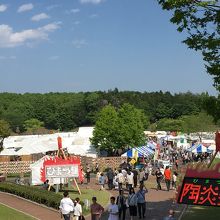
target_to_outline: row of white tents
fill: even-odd
[[[50,151],[55,151],[58,149],[57,142],[57,138],[59,135],[62,139],[62,144],[64,149],[67,149],[68,153],[77,155],[86,156],[96,157],[97,155],[96,150],[91,146],[90,139],[92,136],[93,131],[93,127],[81,127],[77,132],[57,133],[45,135],[37,135],[15,136],[11,136],[5,139],[4,144],[4,148],[0,155],[14,156],[29,155],[43,153]]]
[[[97,157],[97,152],[90,142],[90,138],[92,137],[94,127],[81,127],[77,132],[73,132],[59,133],[43,135],[35,135],[15,136],[11,136],[5,139],[4,144],[4,148],[0,155],[14,156],[29,155],[43,153],[50,151],[57,151],[57,138],[59,135],[62,139],[64,149],[67,149],[68,153],[77,155],[86,156]],[[165,141],[174,141],[178,147],[182,147],[194,153],[215,151],[215,140],[202,140],[200,148],[195,146],[191,149],[191,145],[188,141],[188,136],[183,134],[174,136],[165,132],[159,131],[155,133],[157,139]],[[144,149],[147,155],[149,148]],[[149,132],[145,132],[146,136],[150,134]],[[148,141],[148,146],[152,143]],[[142,152],[143,152],[143,148],[139,148]],[[151,144],[153,145],[149,147],[152,149],[152,146],[156,144]],[[151,154],[153,153],[151,150]]]

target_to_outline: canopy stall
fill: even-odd
[[[194,153],[212,153],[212,150],[211,150],[207,147],[201,144],[197,145],[193,145],[192,147],[188,148],[187,152],[188,151]]]
[[[140,157],[150,157],[154,155],[154,151],[148,146],[143,146],[139,147],[136,147],[129,150],[120,156],[123,157],[127,157],[131,158],[136,156],[136,152],[137,152],[137,156]]]

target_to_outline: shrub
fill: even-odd
[[[0,191],[1,191],[13,194],[38,203],[57,209],[59,208],[60,200],[62,199],[62,195],[58,194],[56,194],[53,192],[46,191],[33,186],[19,185],[12,183],[7,182],[3,182],[1,183],[0,184]]]

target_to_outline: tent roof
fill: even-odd
[[[45,153],[49,151],[55,151],[58,149],[57,142],[57,138],[59,135],[62,139],[62,144],[63,148],[67,148],[68,152],[72,154],[81,155],[85,155],[93,157],[97,156],[96,150],[91,145],[90,140],[91,134],[92,136],[93,127],[87,127],[83,128],[80,128],[78,133],[75,132],[59,133],[43,135],[35,135],[15,136],[11,136],[5,139],[3,152],[0,153],[0,155],[28,155],[41,153]]]
[[[134,157],[135,153],[136,150],[138,153],[138,157],[143,157],[141,156],[148,157],[154,155],[154,151],[150,148],[147,146],[143,146],[139,147],[136,147],[129,150],[120,156],[123,157]]]

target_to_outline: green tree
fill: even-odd
[[[91,140],[92,145],[93,145],[99,150],[106,150],[109,154],[113,154],[114,150],[118,148],[117,142],[118,136],[117,138],[118,130],[118,115],[115,109],[115,108],[110,105],[108,105],[103,108],[99,114],[98,119],[97,119],[93,133],[93,137]]]
[[[124,104],[117,112],[113,106],[109,105],[104,107],[101,111],[96,122],[93,134],[93,138],[91,140],[92,144],[99,150],[106,150],[110,154],[114,154],[115,150],[119,149],[123,150],[129,146],[130,147],[139,146],[145,143],[144,129],[144,125],[148,126],[148,121],[143,112],[140,110],[129,104]]]
[[[8,123],[6,121],[2,120],[0,120],[0,151],[2,151],[3,147],[3,143],[5,138],[9,136],[11,131],[10,132],[10,127]]]
[[[164,10],[171,10],[174,12],[172,17],[170,21],[178,26],[177,30],[180,32],[186,31],[188,37],[183,41],[188,47],[197,51],[197,50],[202,52],[203,58],[206,63],[206,68],[208,73],[213,76],[214,80],[214,86],[220,91],[220,53],[219,55],[220,47],[220,9],[219,0],[157,0]]]
[[[137,109],[132,105],[128,104],[124,104],[118,111],[119,121],[118,128],[119,136],[118,140],[120,145],[122,149],[124,149],[129,146],[131,147],[143,145],[146,142],[144,132],[145,126],[144,126],[147,121],[147,119],[144,114],[141,110]]]
[[[157,130],[172,131],[182,131],[183,121],[180,119],[176,119],[164,118],[160,120],[157,123]]]
[[[38,119],[33,118],[28,120],[27,119],[24,123],[24,126],[27,131],[33,133],[37,132],[36,131],[44,126],[44,122],[39,121]]]
[[[207,132],[216,131],[217,127],[214,123],[213,121],[213,117],[204,112],[202,112],[196,115],[182,116],[181,119],[183,122],[183,132],[188,133],[194,133]]]

